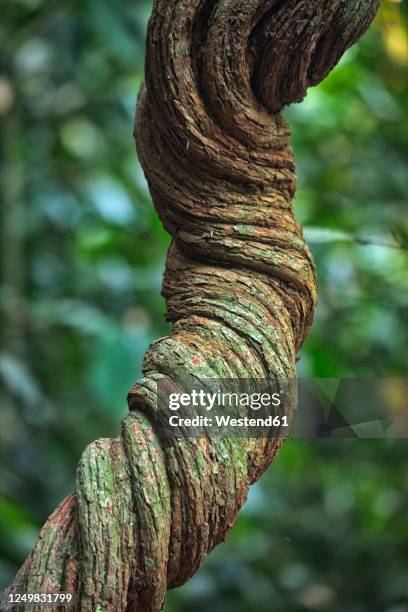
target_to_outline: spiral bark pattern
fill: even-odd
[[[155,0],[148,33],[145,85],[138,100],[135,135],[138,151],[158,214],[173,239],[168,255],[163,290],[173,334],[152,344],[144,358],[144,376],[129,393],[130,414],[125,418],[119,439],[94,441],[86,450],[79,465],[76,491],[52,514],[14,584],[31,591],[75,590],[78,610],[161,610],[167,589],[183,584],[197,571],[209,551],[224,539],[246,499],[248,488],[267,468],[280,446],[279,439],[184,438],[160,439],[153,425],[157,420],[157,383],[168,380],[173,384],[188,376],[198,381],[211,378],[294,379],[296,356],[312,323],[316,302],[315,267],[292,209],[296,178],[288,125],[279,113],[285,105],[302,100],[308,87],[322,80],[371,22],[378,7],[377,0]]]

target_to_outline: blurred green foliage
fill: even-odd
[[[0,363],[1,392],[0,433],[0,584],[6,585],[33,544],[40,525],[64,495],[73,489],[75,466],[85,445],[97,437],[117,434],[127,391],[139,375],[142,356],[151,340],[168,332],[159,291],[168,238],[155,215],[135,153],[131,134],[135,102],[142,77],[145,32],[151,1],[0,0],[0,173],[1,332]],[[299,374],[317,377],[406,375],[408,351],[408,228],[406,211],[408,119],[408,54],[405,2],[384,0],[379,18],[365,39],[348,53],[334,73],[301,104],[288,109],[299,170],[297,214],[311,239],[319,275],[320,304],[313,331],[300,355]],[[218,547],[192,582],[169,595],[168,612],[189,610],[303,612],[322,609],[337,612],[408,612],[407,445],[402,441],[309,441],[291,440],[267,474],[254,488],[228,543]]]

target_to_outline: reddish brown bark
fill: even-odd
[[[185,583],[199,567],[208,552],[225,537],[245,500],[249,485],[263,473],[279,449],[279,439],[181,438],[160,442],[152,424],[157,417],[156,386],[159,380],[180,381],[187,375],[200,379],[217,378],[295,378],[295,357],[311,325],[316,301],[314,266],[301,230],[294,218],[291,201],[295,190],[295,168],[289,142],[289,128],[279,113],[285,105],[302,99],[308,86],[319,83],[368,26],[379,4],[375,0],[156,0],[149,27],[145,87],[139,99],[135,138],[156,208],[173,241],[168,257],[163,291],[174,333],[154,343],[145,355],[143,377],[129,394],[130,415],[125,418],[119,439],[96,441],[85,452],[79,465],[76,492],[54,512],[44,527],[35,548],[18,576],[19,591],[76,590],[78,610],[160,610],[167,589]]]

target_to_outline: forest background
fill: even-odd
[[[168,239],[154,211],[134,149],[132,127],[136,96],[143,77],[145,31],[151,8],[151,1],[0,0],[0,281],[0,589],[6,586],[32,547],[40,526],[59,501],[74,488],[75,467],[83,449],[93,439],[115,435],[126,408],[126,392],[140,375],[143,353],[152,340],[168,333],[160,290]],[[325,378],[406,376],[408,357],[408,219],[407,215],[408,83],[407,3],[385,0],[373,28],[322,85],[310,92],[304,102],[284,111],[291,124],[299,178],[296,209],[316,259],[321,297],[314,327],[299,357],[299,376]],[[408,558],[408,446],[404,440],[351,440],[289,440],[263,479],[254,488],[226,544],[219,546],[192,581],[169,595],[166,612],[243,612],[248,610],[294,612],[329,610],[333,612],[408,612],[407,562]]]

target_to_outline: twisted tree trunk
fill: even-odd
[[[379,0],[156,0],[149,26],[145,86],[139,98],[135,132],[138,149],[157,211],[174,240],[169,251],[163,288],[174,333],[150,346],[144,361],[144,376],[129,393],[130,414],[124,419],[120,438],[96,441],[87,448],[79,464],[76,491],[60,505],[42,529],[35,548],[20,571],[12,588],[28,592],[75,591],[77,610],[161,610],[167,589],[183,584],[198,570],[208,552],[226,536],[247,496],[248,487],[263,473],[279,449],[278,439],[184,438],[160,440],[154,427],[157,416],[156,387],[159,380],[179,381],[188,374],[198,380],[212,378],[295,378],[295,357],[311,324],[317,298],[313,262],[290,204],[295,190],[295,168],[289,142],[289,128],[279,113],[285,105],[302,100],[308,86],[318,84],[371,23]]]

